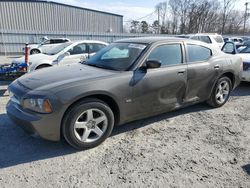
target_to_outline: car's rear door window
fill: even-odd
[[[224,41],[222,37],[223,36],[217,35],[219,36],[213,36],[214,40],[218,43],[223,43]]]
[[[181,44],[166,44],[157,47],[152,51],[148,57],[148,60],[156,60],[160,62],[161,63],[161,67],[168,66],[177,65],[182,64],[182,51]]]
[[[91,43],[87,45],[89,45],[89,53],[96,53],[97,52],[106,46],[107,45],[95,43]]]
[[[200,40],[203,42],[208,43],[212,43],[210,38],[207,36],[199,36]]]
[[[75,46],[69,50],[70,54],[71,55],[75,55],[87,53],[87,48],[85,43],[81,44],[79,44]]]
[[[200,45],[191,44],[187,44],[187,50],[188,58],[188,62],[194,62],[205,61],[209,59],[212,55],[212,51],[210,49]]]

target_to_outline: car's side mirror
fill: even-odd
[[[65,57],[70,55],[70,52],[66,52],[58,56],[57,60],[58,64],[64,57],[65,59]]]
[[[234,43],[232,42],[226,42],[223,46],[221,50],[225,53],[230,54],[236,54],[236,47]]]
[[[152,69],[161,67],[161,62],[160,62],[157,60],[147,60],[145,64],[147,69]]]

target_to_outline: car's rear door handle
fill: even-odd
[[[215,69],[217,70],[221,68],[220,67],[219,65],[215,65],[214,68]]]
[[[184,69],[180,70],[178,70],[178,75],[182,75],[187,71]]]

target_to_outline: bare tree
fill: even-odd
[[[179,19],[180,7],[181,0],[169,0],[170,11],[172,15],[172,34],[176,34],[178,31],[177,32],[178,28],[178,23]]]
[[[167,29],[166,26],[167,15],[168,9],[168,5],[167,1],[163,2],[162,2],[156,5],[156,7],[155,7],[157,12],[159,15],[160,21],[159,19],[161,33],[165,33],[166,29]]]
[[[235,3],[235,0],[223,0],[222,3],[223,7],[222,18],[222,22],[221,33],[224,34],[225,27],[228,20],[228,15],[229,17],[230,13],[234,7]]]

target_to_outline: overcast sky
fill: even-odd
[[[130,20],[133,19],[135,20],[151,13],[154,12],[154,8],[157,3],[165,1],[163,0],[123,0],[125,1],[117,0],[51,0],[61,3],[73,5],[92,9],[104,11],[124,15],[124,21]],[[244,3],[247,2],[244,0],[236,0],[236,9],[244,11],[245,9]],[[148,16],[146,20],[150,22],[151,21],[156,20],[157,18],[156,14],[154,14],[149,17]]]

